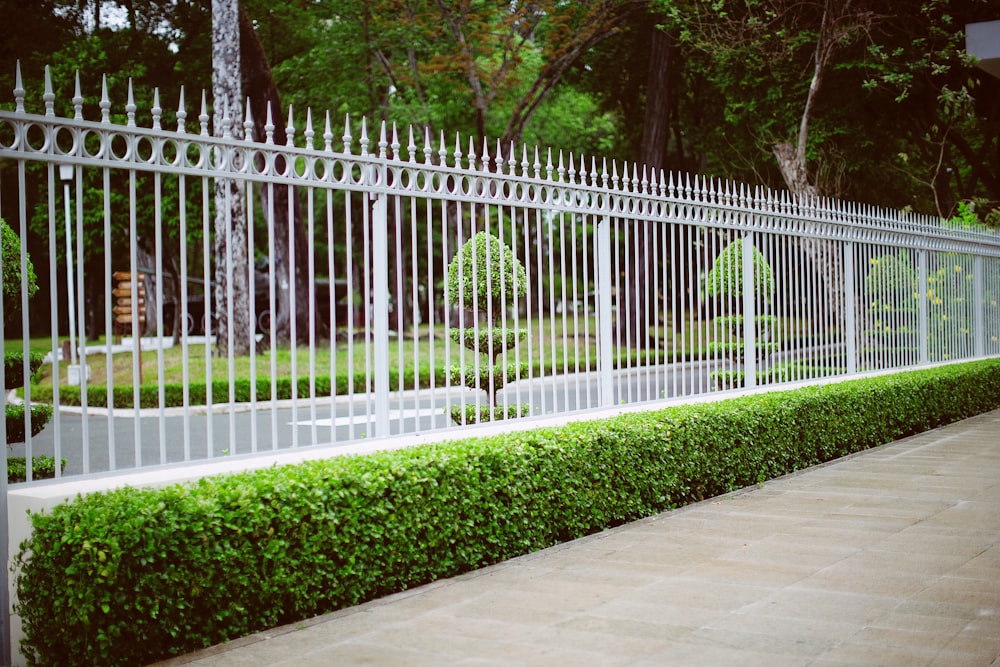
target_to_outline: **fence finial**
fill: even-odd
[[[76,70],[75,75],[75,83],[74,96],[72,99],[74,106],[74,120],[84,120],[82,110],[84,99],[82,95],[81,90],[79,70]]]
[[[440,131],[439,148],[438,153],[440,166],[447,166],[447,151],[444,134],[443,130]]]
[[[496,143],[496,149],[494,161],[496,168],[496,173],[502,173],[504,161],[501,144],[501,140],[498,136]],[[511,154],[513,151],[513,142],[511,142]]]
[[[424,125],[424,142],[423,146],[424,162],[425,165],[431,165],[431,157],[433,150],[430,142],[429,129],[429,125]]]
[[[273,139],[275,126],[273,120],[273,114],[271,102],[269,99],[266,106],[265,128],[265,144],[271,145],[274,143]]]
[[[207,105],[206,92],[203,88],[201,96],[201,110],[199,115],[200,133],[203,136],[208,136],[208,125],[210,117],[207,110]]]
[[[529,177],[529,169],[530,165],[528,159],[527,148],[525,144],[522,144],[521,176],[525,178]]]
[[[641,190],[643,194],[649,194],[649,180],[647,174],[647,167],[644,163],[642,167]]]
[[[288,118],[286,128],[286,147],[295,147],[294,138],[295,130],[293,118],[293,106],[290,104],[288,108]]]
[[[659,182],[658,193],[660,197],[666,196],[667,192],[665,184],[666,175],[665,171],[662,167],[659,171]]]
[[[596,158],[592,154],[591,159],[591,166],[590,181],[591,185],[595,187],[598,186],[598,181],[599,175],[596,168]]]
[[[484,135],[483,140],[483,149],[481,157],[481,170],[485,172],[489,172],[491,159],[488,150],[488,140]]]
[[[351,133],[349,112],[345,116],[345,129],[342,138],[344,153],[348,155],[352,154],[352,142],[353,138]]]
[[[306,149],[310,150],[314,149],[313,139],[315,135],[312,118],[311,107],[307,107],[307,114],[306,125],[304,133]]]
[[[50,117],[54,116],[54,101],[55,97],[51,81],[50,68],[47,64],[44,69],[44,91],[43,98],[45,106],[45,116]]]
[[[24,100],[25,91],[23,87],[20,64],[20,60],[18,59],[15,66],[15,86],[13,90],[13,93],[15,97],[15,113],[21,114],[25,113]]]
[[[456,131],[456,136],[455,147],[453,155],[455,159],[454,167],[459,168],[461,167],[460,160],[462,156],[460,145],[460,134]]]
[[[389,144],[387,137],[387,125],[385,120],[383,119],[380,124],[380,132],[378,144],[379,148],[379,158],[384,159],[387,157],[387,148]]]
[[[128,78],[128,87],[126,107],[127,123],[127,127],[136,127],[135,118],[135,114],[137,107],[134,100],[133,87],[133,82],[131,77]]]
[[[476,160],[476,156],[474,148],[474,139],[470,135],[469,140],[468,161],[470,169],[475,169]]]
[[[399,161],[401,158],[399,151],[401,145],[398,136],[397,126],[395,121],[392,122],[392,137],[390,145],[392,152],[392,158]]]
[[[412,163],[416,163],[416,155],[417,147],[415,143],[415,136],[413,127],[411,123],[408,127],[408,143],[407,147],[408,157],[408,161]]]
[[[332,152],[332,144],[333,136],[330,113],[328,109],[325,113],[325,124],[323,137],[324,139],[324,150],[327,152]]]
[[[536,179],[541,179],[541,165],[539,155],[539,149],[537,144],[534,149],[534,161],[533,165],[534,177]]]
[[[361,156],[367,156],[368,154],[369,136],[368,138],[367,128],[366,117],[362,115],[361,138],[360,136]]]
[[[161,120],[162,108],[160,107],[159,96],[159,91],[158,87],[154,87],[154,93],[153,106],[151,110],[152,122],[152,129],[157,130],[161,129]]]
[[[574,183],[575,172],[574,163],[574,156],[572,152],[569,153],[568,159],[569,167],[565,170],[562,169],[562,151],[560,151],[560,181],[562,181],[563,170],[567,175],[569,183]]]
[[[182,85],[180,89],[178,105],[176,117],[177,119],[177,129],[178,133],[185,133],[185,127],[187,114],[185,107],[184,86]]]
[[[245,116],[243,125],[244,129],[244,140],[248,142],[253,142],[254,139],[253,134],[254,123],[252,113],[250,96],[248,96],[246,100],[245,111]]]

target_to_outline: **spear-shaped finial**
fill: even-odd
[[[81,90],[79,70],[75,71],[75,81],[74,96],[72,99],[74,106],[74,120],[83,120],[83,115],[82,111],[84,99],[82,95]]]
[[[161,122],[162,108],[160,107],[159,96],[159,91],[158,87],[154,87],[154,95],[153,106],[151,110],[152,124],[152,129],[157,130],[161,129]]]
[[[315,135],[312,118],[311,107],[307,107],[307,113],[306,126],[304,134],[307,150],[314,150],[313,140]]]
[[[330,113],[328,109],[325,113],[325,123],[323,136],[324,142],[324,151],[328,152],[332,152],[332,146],[333,136]]]
[[[248,95],[246,100],[245,109],[245,115],[243,124],[244,132],[244,140],[248,142],[252,142],[254,137],[254,123],[251,106],[251,101]]]
[[[177,129],[178,133],[185,133],[185,129],[187,113],[185,107],[184,86],[181,85],[180,89],[178,105],[176,117],[177,119]]]
[[[47,64],[44,69],[44,91],[43,98],[45,106],[45,116],[49,117],[54,116],[54,101],[55,97],[51,81],[50,68]]]
[[[17,59],[15,67],[15,86],[13,90],[13,93],[15,97],[15,113],[21,114],[25,113],[24,100],[25,91],[22,82],[20,63],[19,59]]]
[[[288,117],[287,124],[285,129],[286,133],[286,147],[295,147],[294,141],[295,129],[293,119],[293,106],[290,104],[288,108]]]
[[[200,132],[201,136],[208,136],[208,126],[210,117],[208,111],[206,95],[206,92],[203,88],[201,96],[201,108],[199,116]]]
[[[271,102],[269,99],[266,106],[265,124],[264,128],[265,132],[265,144],[272,145],[274,136],[275,125],[273,121],[273,114]]]
[[[345,130],[342,138],[344,153],[348,155],[352,154],[352,142],[353,138],[351,134],[350,118],[349,113],[345,115]]]
[[[130,77],[128,81],[127,101],[126,105],[127,123],[127,127],[135,127],[135,113],[137,109],[134,99],[132,78]]]

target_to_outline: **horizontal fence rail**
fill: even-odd
[[[84,475],[120,469],[452,428],[471,423],[565,413],[1000,354],[1000,237],[993,231],[950,227],[938,219],[828,199],[803,199],[757,187],[648,170],[636,165],[524,147],[477,145],[383,123],[373,132],[346,119],[339,137],[327,113],[318,132],[310,110],[299,129],[289,108],[285,145],[275,145],[270,113],[264,137],[253,140],[253,118],[225,119],[223,137],[211,136],[205,96],[196,119],[188,115],[182,96],[169,130],[157,94],[149,111],[139,112],[130,88],[122,117],[103,90],[100,121],[85,120],[78,82],[69,119],[56,116],[54,91],[46,73],[42,113],[29,113],[18,70],[13,111],[0,110],[0,185],[12,184],[0,211],[22,241],[19,256],[3,256],[5,283],[9,265],[20,268],[20,288],[2,295],[4,348],[23,355],[4,406],[52,405],[52,415],[27,409],[5,428],[24,433],[10,454],[67,460],[55,475]],[[26,238],[43,238],[45,250],[33,254],[40,290],[31,297]],[[48,354],[32,383],[32,351]],[[245,354],[237,352],[240,337],[253,338]]]

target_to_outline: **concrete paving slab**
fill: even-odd
[[[599,665],[637,667],[671,665],[863,666],[958,665],[1000,666],[1000,418],[996,411],[740,492],[667,513],[448,580],[160,663],[160,667],[191,665],[199,667],[370,665],[469,665]]]

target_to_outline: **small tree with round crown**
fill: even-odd
[[[487,361],[466,366],[451,366],[450,375],[451,383],[485,391],[488,397],[488,406],[472,405],[452,408],[451,417],[459,425],[522,416],[528,413],[530,405],[497,406],[497,393],[506,383],[527,375],[527,363],[504,363],[504,353],[515,348],[519,341],[527,336],[527,328],[513,329],[505,327],[504,311],[518,305],[518,300],[527,293],[527,273],[512,250],[498,238],[486,232],[479,232],[463,245],[449,265],[447,279],[447,291],[451,303],[471,313],[472,326],[449,329],[449,337],[477,355],[485,356]]]

